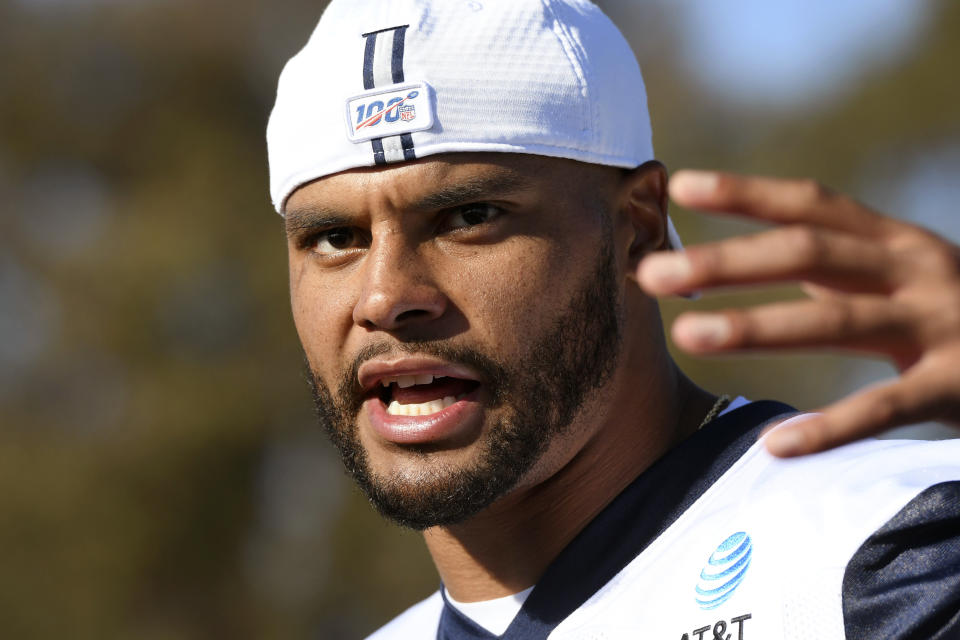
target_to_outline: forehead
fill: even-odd
[[[518,194],[569,199],[577,197],[581,192],[593,194],[616,185],[619,169],[563,159],[520,154],[492,153],[458,153],[438,155],[415,161],[381,167],[354,169],[319,179],[298,188],[287,201],[283,212],[289,218],[318,207],[372,204],[378,201],[388,201],[394,206],[438,209],[479,199]]]

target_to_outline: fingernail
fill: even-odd
[[[768,450],[772,455],[779,457],[793,457],[807,452],[807,439],[802,429],[790,428],[785,428],[781,429],[774,429],[767,435],[765,443]]]
[[[725,316],[714,314],[698,314],[683,318],[677,328],[678,332],[683,340],[692,342],[701,347],[715,347],[725,345],[731,336],[731,328],[729,320]]]
[[[716,173],[703,171],[683,170],[675,173],[670,182],[670,190],[673,197],[700,199],[712,196],[717,188],[718,178]]]
[[[672,288],[684,284],[691,274],[691,266],[687,257],[679,253],[665,253],[648,256],[644,268],[644,277],[652,280],[655,285],[664,288]]]

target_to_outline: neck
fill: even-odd
[[[664,348],[653,360],[646,358],[640,366],[628,364],[619,370],[598,401],[581,413],[593,418],[575,425],[568,433],[552,442],[537,468],[518,487],[469,521],[448,527],[437,527],[425,531],[425,540],[447,590],[457,600],[467,602],[492,599],[516,593],[534,585],[552,561],[577,534],[635,478],[680,441],[695,432],[717,398],[698,388],[678,370]],[[560,451],[574,451],[566,459]]]

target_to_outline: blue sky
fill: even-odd
[[[722,2],[706,0],[680,0],[670,5],[681,14],[680,26],[685,32],[686,65],[698,80],[722,97],[734,101],[768,101],[771,105],[803,107],[841,91],[851,77],[897,60],[924,33],[931,9],[930,0],[726,0]]]
[[[723,0],[661,0],[667,10],[677,12],[678,24],[683,33],[685,64],[694,77],[720,100],[786,110],[803,109],[841,95],[848,84],[859,75],[867,75],[901,59],[924,37],[934,8],[932,0]],[[960,140],[943,140],[937,148],[925,149],[910,157],[896,156],[895,161],[865,168],[860,195],[870,204],[906,219],[932,228],[955,241],[960,241],[960,218],[953,212],[960,195]],[[618,13],[638,6],[637,0],[624,0],[616,5]]]

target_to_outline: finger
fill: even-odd
[[[765,442],[768,451],[779,457],[790,457],[822,451],[866,437],[877,435],[891,428],[936,419],[943,419],[944,413],[956,412],[956,386],[952,389],[945,383],[944,376],[925,371],[910,372],[897,381],[874,386],[832,405],[819,414],[770,431]]]
[[[803,348],[830,348],[887,355],[901,361],[908,357],[907,350],[914,349],[908,310],[880,296],[848,296],[821,300],[809,300],[771,304],[745,309],[730,309],[713,313],[689,312],[679,315],[672,327],[672,338],[679,348],[694,354],[703,354],[734,351]]]
[[[649,254],[640,263],[637,276],[642,288],[654,295],[682,294],[716,287],[791,281],[807,281],[844,291],[868,293],[889,293],[901,282],[901,263],[892,259],[886,245],[849,234],[806,226],[793,226],[691,247],[682,252],[658,252]]]
[[[803,281],[799,286],[804,293],[811,298],[816,299],[834,299],[842,296],[842,294],[835,290],[825,286],[813,283],[808,281]]]
[[[880,215],[852,199],[834,192],[813,180],[792,180],[738,175],[727,173],[683,170],[675,173],[671,178],[669,188],[671,197],[680,205],[690,208],[739,214],[780,224],[808,223],[838,230],[877,237],[912,226]]]

